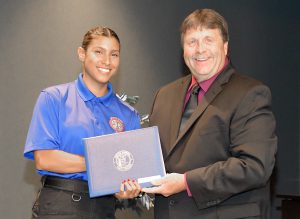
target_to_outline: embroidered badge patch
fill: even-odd
[[[124,130],[124,125],[122,121],[123,120],[118,119],[120,118],[115,117],[111,117],[109,123],[111,128],[115,130],[117,132],[123,132]]]

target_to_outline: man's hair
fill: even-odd
[[[229,40],[228,25],[224,17],[222,16],[217,12],[211,9],[198,9],[196,10],[186,17],[181,26],[181,42],[183,46],[183,44],[184,36],[187,31],[191,29],[203,28],[208,29],[219,29],[221,33],[223,41],[224,42],[228,42]]]
[[[82,42],[82,46],[81,46],[84,50],[88,50],[87,49],[92,40],[100,36],[111,37],[115,38],[118,42],[120,46],[120,40],[117,34],[111,29],[107,27],[102,27],[98,26],[91,29],[85,34]]]

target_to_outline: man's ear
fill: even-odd
[[[84,62],[85,58],[85,51],[82,47],[78,47],[77,51],[78,57],[81,62]]]
[[[225,55],[229,54],[228,53],[228,41],[224,43],[224,47]]]

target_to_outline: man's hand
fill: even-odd
[[[143,188],[142,191],[148,193],[156,193],[161,194],[166,197],[183,191],[186,190],[186,186],[184,176],[184,174],[172,173],[170,174],[168,174],[164,177],[155,181],[151,182],[155,187],[147,188]]]
[[[121,185],[120,190],[120,192],[116,193],[115,192],[115,197],[119,199],[129,199],[137,197],[140,194],[141,190],[141,186],[134,180],[124,180]]]

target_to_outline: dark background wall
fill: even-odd
[[[1,102],[0,109],[0,187],[1,191],[0,202],[1,218],[29,218],[32,204],[39,186],[39,177],[35,174],[33,162],[25,160],[22,153],[34,104],[41,88],[74,80],[80,71],[80,65],[76,55],[76,49],[80,44],[84,33],[93,26],[100,25],[112,27],[120,36],[122,45],[121,58],[121,67],[119,73],[112,81],[117,92],[125,92],[130,95],[138,95],[142,98],[136,106],[141,114],[149,112],[155,91],[163,85],[182,76],[183,62],[181,58],[179,27],[184,17],[197,8],[207,7],[216,9],[228,20],[230,31],[230,56],[234,64],[240,71],[263,81],[270,86],[273,93],[273,108],[278,122],[277,131],[279,138],[278,160],[274,178],[274,194],[300,195],[299,104],[299,76],[300,68],[298,59],[300,29],[299,2],[290,0],[242,0],[238,1],[204,0],[193,1],[167,0],[156,1],[146,0],[84,0],[46,0],[42,1],[34,0],[19,1],[15,0],[0,0],[0,98]],[[274,209],[281,203],[274,198],[274,207],[273,218],[279,218],[280,211]],[[152,211],[143,214],[143,218],[152,218]],[[127,212],[127,219],[138,215]]]

